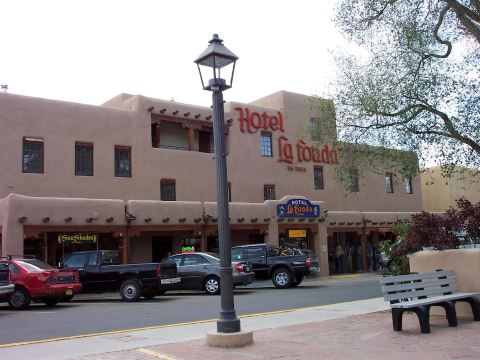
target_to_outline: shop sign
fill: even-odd
[[[289,238],[305,238],[306,236],[306,230],[304,229],[292,229],[294,230],[289,230]]]
[[[70,233],[66,234],[59,234],[58,237],[58,243],[77,243],[75,244],[84,243],[93,243],[97,242],[98,238],[98,234],[80,233]]]
[[[292,144],[287,137],[282,134],[277,141],[277,146],[278,162],[289,164],[307,162],[311,162],[321,164],[337,164],[339,163],[337,150],[326,145],[322,147],[312,146],[301,139],[297,140],[295,144]],[[273,115],[266,112],[261,113],[250,111],[248,108],[238,107],[233,110],[238,111],[239,115],[240,132],[254,134],[259,130],[264,131],[285,133],[283,122],[283,116],[280,111]],[[289,166],[288,171],[303,171],[301,167],[293,167]]]
[[[285,204],[281,204],[277,205],[277,217],[294,218],[312,218],[320,216],[320,209],[319,205],[311,204],[310,200],[302,199],[291,199]]]

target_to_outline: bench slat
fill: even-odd
[[[402,300],[405,299],[417,298],[421,296],[425,296],[442,295],[447,292],[455,292],[458,288],[455,286],[449,286],[447,287],[443,287],[431,289],[400,292],[395,293],[391,294],[384,294],[384,299],[388,301]]]
[[[445,276],[453,276],[454,274],[453,270],[443,270],[439,271],[427,273],[423,273],[406,275],[390,276],[385,276],[380,278],[379,280],[381,284],[395,283],[403,281],[410,281],[417,280],[432,279]]]
[[[435,303],[438,303],[442,301],[455,300],[471,297],[480,295],[478,293],[454,293],[456,294],[445,295],[424,299],[420,299],[416,300],[397,303],[391,305],[392,308],[413,308],[422,305],[427,305]]]
[[[383,293],[387,293],[392,292],[409,290],[421,288],[434,287],[439,287],[442,285],[449,285],[451,284],[455,286],[456,282],[454,278],[449,278],[445,279],[441,279],[434,281],[413,282],[405,283],[396,283],[393,285],[382,285],[381,288]]]

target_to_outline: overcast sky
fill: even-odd
[[[211,105],[211,93],[202,90],[197,68],[193,61],[207,46],[212,34],[218,33],[225,45],[240,58],[237,62],[233,88],[224,93],[225,101],[248,102],[280,90],[286,90],[306,94],[325,94],[328,83],[334,79],[334,67],[330,51],[346,44],[335,28],[332,21],[336,0],[282,0],[240,1],[178,0],[174,1],[146,0],[125,1],[117,0],[0,0],[0,84],[8,84],[10,93],[98,105],[123,92],[205,106]]]

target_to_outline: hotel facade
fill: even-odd
[[[1,255],[32,255],[54,265],[69,252],[93,249],[115,249],[121,252],[125,262],[158,261],[188,245],[203,251],[218,251],[212,112],[209,108],[150,98],[138,95],[121,94],[100,106],[94,106],[0,93],[0,166],[0,229]],[[315,126],[334,126],[334,119],[313,109],[310,96],[281,91],[247,104],[231,102],[225,104],[230,226],[232,245],[264,242],[273,244],[290,243],[313,250],[319,258],[322,277],[336,271],[333,251],[339,243],[344,250],[354,249],[347,270],[351,272],[374,270],[376,265],[371,253],[380,240],[392,237],[391,229],[394,224],[422,210],[420,178],[405,179],[388,168],[361,178],[349,192],[335,180],[334,171],[342,156],[329,144],[313,144]],[[334,106],[329,100],[324,100],[326,105]]]

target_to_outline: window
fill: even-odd
[[[245,252],[245,249],[241,248],[233,248],[232,251],[232,261],[242,261],[247,260]]]
[[[89,143],[83,143],[77,142],[75,145],[75,176],[93,176],[93,144]]]
[[[176,184],[174,179],[161,179],[160,184],[160,197],[162,201],[175,201],[176,199]]]
[[[358,171],[355,169],[351,169],[349,175],[350,187],[349,185],[350,192],[359,192],[359,186]]]
[[[322,139],[321,133],[319,120],[317,119],[310,119],[310,136],[312,141],[321,141]]]
[[[265,186],[264,184],[264,200],[275,200],[276,196],[275,195],[275,185],[270,184],[266,184]]]
[[[323,190],[324,188],[323,166],[314,166],[314,186],[315,190]]]
[[[115,146],[115,177],[131,177],[131,148],[127,147]]]
[[[262,156],[267,157],[271,157],[273,156],[272,149],[272,135],[271,133],[262,131],[261,136],[261,152]]]
[[[68,269],[69,268],[83,268],[85,264],[86,256],[86,254],[75,254],[71,256],[63,263],[63,267]]]
[[[404,183],[405,193],[407,194],[411,194],[413,193],[412,186],[412,181],[411,177],[408,177],[404,179]]]
[[[43,139],[27,138],[23,138],[23,147],[22,170],[25,173],[44,173],[44,143]]]
[[[198,255],[185,255],[184,260],[183,266],[192,266],[197,265],[208,264],[208,261],[206,260],[202,257]]]
[[[386,192],[389,193],[393,193],[393,173],[386,173],[385,176],[385,182]]]

